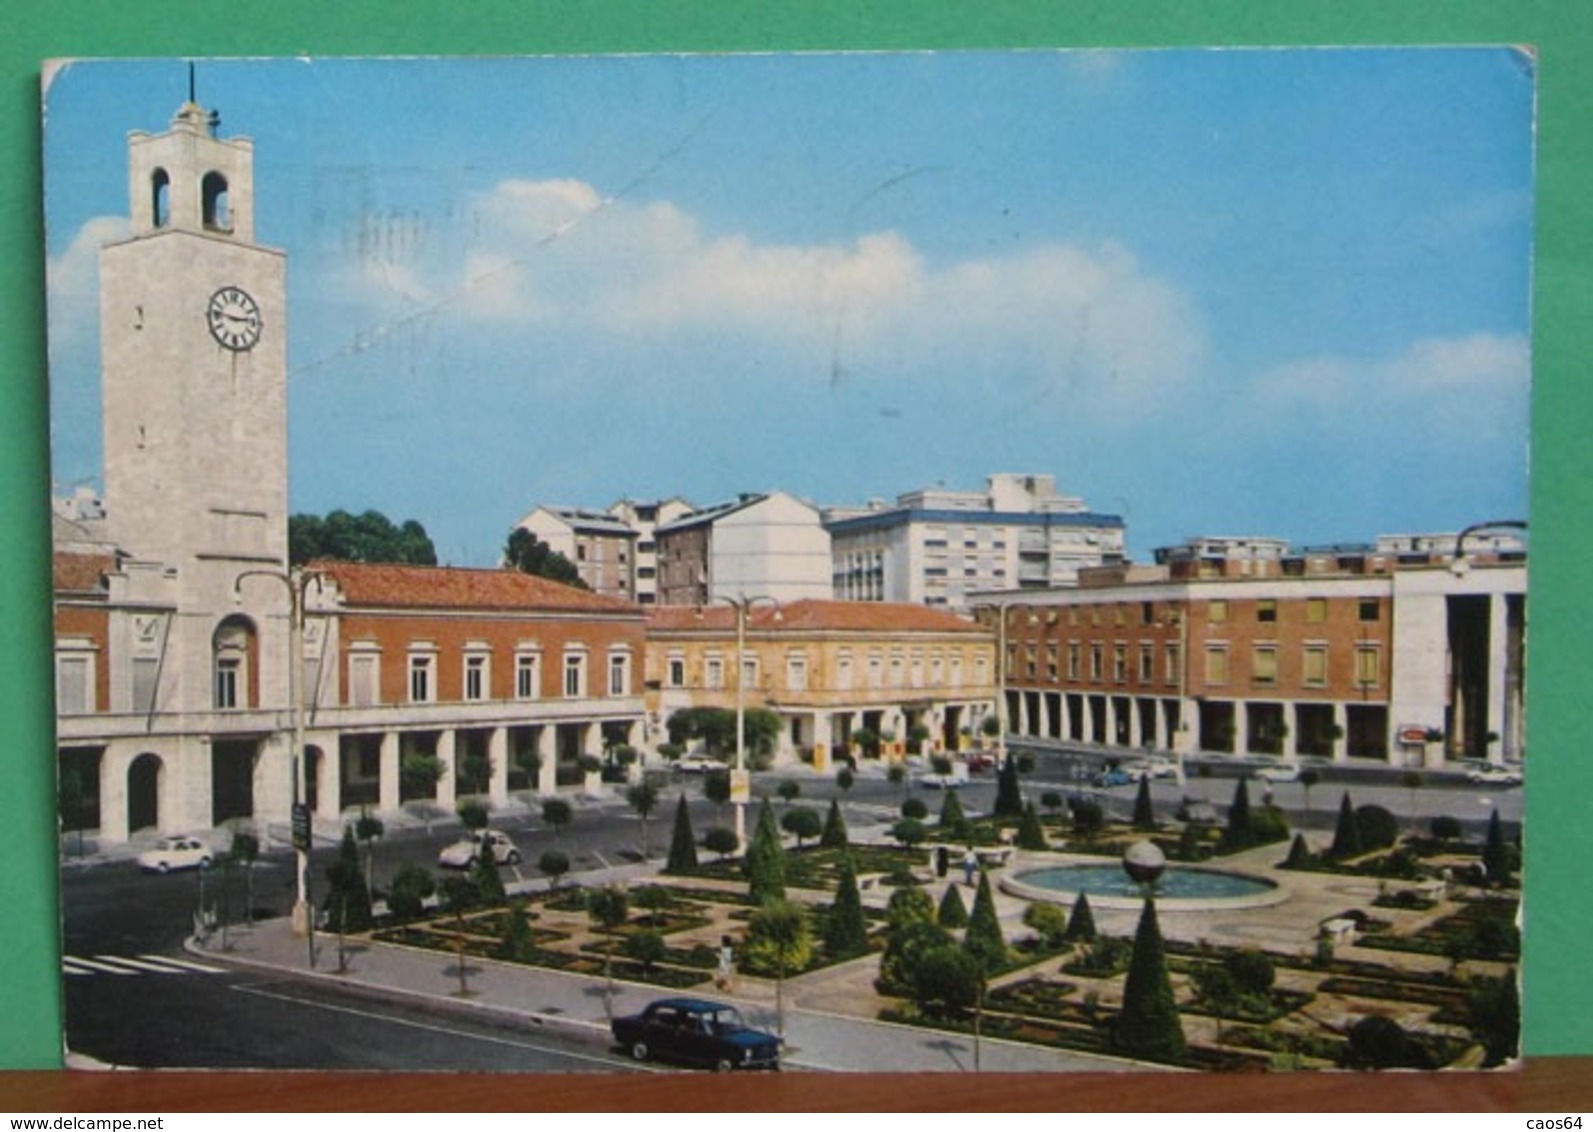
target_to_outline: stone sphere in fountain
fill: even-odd
[[[1167,866],[1165,855],[1160,848],[1150,841],[1139,841],[1129,846],[1123,854],[1122,865],[1125,871],[1132,880],[1141,885],[1152,884],[1161,877]]]

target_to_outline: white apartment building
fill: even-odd
[[[770,597],[780,601],[831,598],[831,544],[817,507],[778,490],[769,494],[744,494],[737,500],[696,511],[657,528],[659,572],[658,603],[668,605],[706,604],[720,598]]]

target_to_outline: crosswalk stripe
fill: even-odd
[[[62,965],[63,973],[70,976],[90,976],[96,973],[96,972],[84,967],[78,966],[69,958],[64,958]]]
[[[215,974],[226,973],[225,969],[198,963],[190,960],[173,957],[145,955],[140,958],[200,973]]]
[[[140,972],[101,961],[82,957],[71,957],[72,962],[81,966],[86,967],[98,972],[127,976],[135,975]]]
[[[95,958],[103,962],[109,962],[134,968],[135,970],[166,974],[176,973],[172,967],[157,963],[153,963],[142,960],[124,956],[96,956]]]

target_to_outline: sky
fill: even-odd
[[[197,100],[221,113],[220,135],[254,139],[256,239],[288,253],[290,507],[297,512],[374,509],[424,524],[446,564],[494,565],[509,529],[537,504],[591,507],[679,495],[705,507],[749,491],[783,490],[826,507],[932,487],[977,490],[992,472],[1049,473],[1094,510],[1123,515],[1133,558],[1196,535],[1266,535],[1314,545],[1527,517],[1534,60],[1514,48],[1432,48],[425,59],[199,61]],[[100,484],[97,249],[126,232],[128,131],[162,132],[189,91],[184,60],[71,62],[46,76],[44,164],[54,493]]]

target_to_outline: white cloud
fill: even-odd
[[[57,256],[47,257],[46,267],[51,350],[55,351],[82,346],[86,336],[97,339],[99,252],[105,244],[127,238],[129,228],[125,217],[102,216],[92,218],[79,228],[64,251]]]
[[[1115,391],[1137,398],[1176,386],[1199,370],[1206,348],[1204,326],[1193,304],[1173,284],[1146,273],[1127,249],[1109,242],[1093,249],[1051,242],[1006,255],[933,264],[899,231],[875,231],[841,243],[764,243],[740,233],[712,233],[674,203],[616,200],[579,181],[505,181],[473,203],[452,239],[429,239],[410,262],[363,263],[360,277],[379,309],[422,303],[512,332],[621,335],[657,341],[661,366],[676,338],[730,337],[811,368],[865,373],[880,367],[909,367],[1074,388],[1109,397]]]
[[[1291,404],[1321,410],[1335,409],[1356,417],[1417,398],[1524,396],[1530,379],[1530,351],[1525,338],[1480,333],[1456,338],[1419,340],[1395,357],[1362,360],[1331,356],[1303,359],[1281,366],[1264,375],[1257,383],[1259,398],[1267,407],[1282,408]]]

